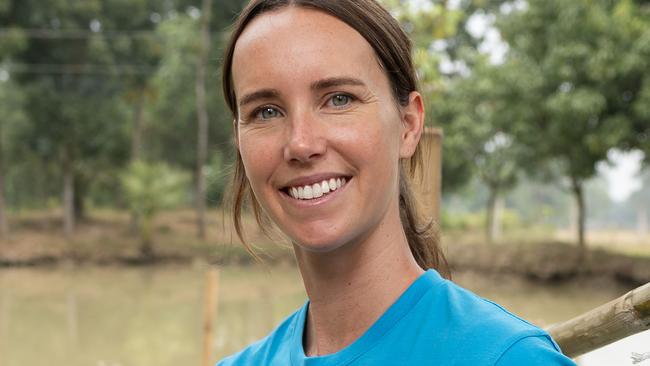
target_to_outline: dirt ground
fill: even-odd
[[[0,267],[54,265],[74,263],[96,265],[152,265],[168,263],[184,263],[203,262],[219,264],[252,263],[256,260],[240,244],[227,216],[223,210],[209,212],[208,232],[206,239],[199,239],[196,234],[194,211],[187,210],[161,214],[155,221],[154,252],[153,257],[143,258],[139,253],[139,238],[132,226],[129,214],[125,212],[93,210],[91,216],[78,223],[74,235],[67,239],[63,233],[60,212],[53,210],[22,213],[10,218],[11,236],[0,244]],[[602,236],[591,244],[584,253],[574,244],[557,238],[556,234],[528,236],[511,235],[497,244],[487,245],[482,242],[480,233],[443,233],[442,244],[452,269],[477,271],[488,273],[516,274],[530,279],[549,282],[570,280],[579,277],[602,277],[637,286],[650,281],[650,244],[619,240],[610,236],[612,244],[608,246]],[[249,241],[255,244],[255,250],[266,263],[293,262],[293,255],[289,245],[271,243],[287,243],[280,234],[273,233],[271,238],[266,238],[249,217],[245,221]]]

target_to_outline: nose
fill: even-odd
[[[308,113],[302,113],[291,120],[288,136],[284,149],[284,157],[287,162],[294,163],[309,163],[319,159],[325,154],[327,147],[326,139],[320,127],[315,118]]]

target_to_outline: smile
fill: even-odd
[[[340,177],[338,178],[332,178],[323,180],[317,183],[299,186],[286,187],[284,190],[288,195],[295,199],[302,200],[310,200],[319,198],[326,195],[330,194],[344,186],[348,180],[344,177]]]

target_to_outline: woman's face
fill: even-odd
[[[411,105],[398,108],[392,95],[388,79],[380,67],[373,49],[359,33],[338,19],[318,11],[291,7],[261,15],[250,23],[237,41],[233,59],[233,81],[238,104],[237,139],[245,170],[255,196],[265,211],[286,235],[297,245],[309,251],[325,252],[368,237],[390,217],[399,220],[398,201],[399,159],[412,155],[421,130],[422,110],[421,97],[412,92]],[[414,126],[412,122],[414,116],[420,119]]]

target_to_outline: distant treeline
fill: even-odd
[[[104,206],[133,209],[135,217],[176,204],[218,205],[222,197],[233,151],[231,115],[222,102],[218,69],[229,25],[246,1],[242,0],[88,0],[79,2],[0,0],[0,234],[7,235],[7,214],[25,208],[64,207],[66,232],[73,233],[75,219],[83,218],[87,206]],[[467,187],[468,182],[479,181],[486,190],[487,233],[489,241],[495,234],[499,201],[521,181],[557,182],[574,196],[579,240],[583,244],[586,212],[585,182],[596,174],[596,164],[606,161],[611,150],[645,152],[645,162],[650,161],[650,5],[642,0],[476,0],[408,2],[397,0],[384,0],[384,4],[397,16],[414,40],[414,54],[431,124],[444,128],[443,167],[443,192],[447,195]],[[634,198],[640,209],[650,207],[650,191],[647,187]],[[178,198],[164,202],[151,202],[162,196]],[[205,102],[197,94],[203,85],[206,95]]]

